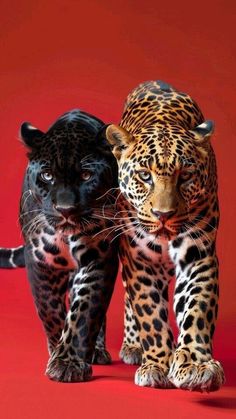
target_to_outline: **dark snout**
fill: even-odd
[[[90,211],[87,205],[83,205],[83,203],[78,191],[74,190],[75,189],[69,188],[64,187],[57,190],[56,194],[53,201],[54,207],[57,213],[67,220],[70,219],[70,221],[76,222],[80,217],[87,215]]]
[[[67,219],[72,216],[77,214],[78,212],[78,202],[75,191],[71,188],[60,187],[62,188],[58,188],[55,194],[53,201],[54,207],[57,212],[65,218]]]
[[[56,211],[60,213],[63,217],[67,219],[71,216],[75,215],[76,214],[76,210],[77,210],[75,206],[57,206],[59,205],[55,206]]]

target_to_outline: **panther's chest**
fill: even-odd
[[[75,269],[78,265],[78,263],[72,252],[69,237],[63,235],[59,233],[54,234],[50,234],[44,231],[40,231],[37,235],[35,234],[30,240],[31,247],[32,251],[32,256],[35,262],[40,262],[54,268],[59,269]]]

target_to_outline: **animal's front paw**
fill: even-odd
[[[120,359],[122,359],[124,363],[132,365],[141,365],[142,357],[142,351],[140,347],[134,346],[129,345],[125,343],[124,342],[119,353]]]
[[[200,364],[194,363],[185,363],[178,365],[177,363],[173,363],[170,369],[168,376],[169,379],[176,387],[192,391],[209,392],[218,390],[222,386],[225,381],[224,371],[220,363],[212,359],[212,360],[204,362]]]
[[[107,365],[112,363],[112,359],[110,354],[109,353],[105,348],[102,348],[96,347],[94,351],[93,357],[92,359],[92,363],[95,364],[103,365]]]
[[[173,384],[168,380],[167,375],[167,374],[162,367],[156,364],[150,362],[146,362],[146,363],[141,365],[137,370],[135,374],[135,384],[142,386],[160,388],[173,388]]]
[[[92,369],[90,365],[82,361],[73,360],[60,358],[61,357],[53,357],[49,359],[46,371],[46,375],[53,381],[66,382],[82,382],[90,380],[92,376]]]

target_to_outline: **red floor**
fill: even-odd
[[[94,366],[94,378],[91,382],[76,384],[62,384],[49,381],[44,375],[44,370],[47,359],[45,340],[40,323],[35,313],[24,270],[17,271],[1,271],[1,295],[0,299],[1,313],[1,339],[0,354],[2,362],[0,388],[0,418],[5,419],[39,419],[46,418],[55,419],[78,418],[95,419],[108,418],[137,419],[162,417],[167,418],[222,418],[233,417],[236,413],[236,366],[233,360],[236,347],[229,325],[219,323],[215,341],[215,355],[224,364],[227,380],[225,385],[219,392],[208,394],[192,393],[180,390],[161,390],[136,387],[133,382],[133,378],[136,367],[123,365],[118,359],[118,352],[122,334],[120,316],[114,321],[117,304],[121,305],[120,296],[121,281],[117,281],[117,290],[111,305],[109,314],[108,345],[114,360],[112,366]]]

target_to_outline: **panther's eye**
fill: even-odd
[[[82,171],[80,176],[82,180],[86,181],[90,179],[92,175],[93,174],[89,171],[85,170],[86,171]]]
[[[138,171],[137,173],[139,177],[142,181],[147,183],[151,183],[152,179],[151,173],[147,171],[143,170],[142,171]]]
[[[188,170],[184,170],[180,173],[179,177],[182,182],[186,182],[186,181],[190,180],[193,175],[193,172],[191,172]]]
[[[42,180],[47,183],[53,183],[53,176],[51,172],[47,170],[48,171],[44,170],[46,171],[41,172],[40,177],[41,175]]]

